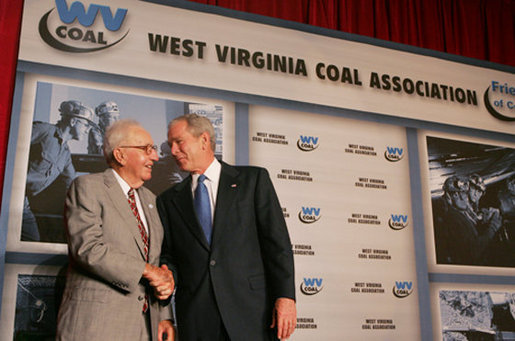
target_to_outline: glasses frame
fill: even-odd
[[[148,145],[138,146],[134,146],[136,145],[130,146],[119,146],[116,148],[134,148],[142,150],[148,155],[151,155],[153,151],[156,151],[157,153],[158,146],[155,144],[146,144]]]

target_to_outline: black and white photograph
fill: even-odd
[[[426,136],[428,158],[429,180],[436,263],[441,264],[495,267],[515,267],[515,150],[504,146],[482,144],[437,137]]]
[[[217,133],[216,150],[216,158],[222,158],[222,152],[224,105],[198,102],[190,99],[180,100],[157,97],[43,81],[36,81],[33,116],[30,132],[30,141],[20,233],[18,239],[23,242],[57,243],[64,244],[65,240],[63,216],[65,194],[70,183],[77,176],[88,173],[101,172],[107,167],[102,151],[103,137],[108,126],[119,119],[134,119],[144,126],[151,134],[158,149],[159,160],[154,164],[152,178],[145,185],[157,195],[183,179],[185,175],[176,165],[166,140],[167,124],[175,117],[188,113],[195,113],[208,117],[212,122]]]
[[[56,323],[58,309],[64,288],[66,266],[53,266],[18,264],[7,264],[5,270],[5,274],[3,290],[3,295],[9,299],[4,300],[1,308],[0,335],[0,340],[39,340],[43,341],[55,339]]]
[[[515,292],[489,291],[440,290],[438,294],[439,305],[440,309],[441,331],[442,340],[447,341],[467,341],[480,340],[484,341],[493,340],[515,340]]]
[[[17,280],[16,307],[13,340],[52,340],[55,338],[57,314],[60,300],[64,287],[64,274],[59,276],[41,275],[25,275],[19,274]]]

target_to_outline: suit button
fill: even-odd
[[[144,300],[144,296],[138,296],[138,300],[140,301]]]
[[[210,263],[211,266],[215,266],[216,265],[216,261],[215,260],[211,260]]]

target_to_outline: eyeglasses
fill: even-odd
[[[135,148],[139,149],[144,150],[147,155],[148,155],[152,154],[153,151],[157,151],[157,145],[153,144],[155,145],[147,144],[149,145],[139,146],[120,146],[117,148]]]

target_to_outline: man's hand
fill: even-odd
[[[296,311],[295,300],[288,298],[278,298],[275,303],[273,312],[271,329],[277,326],[277,337],[282,340],[290,337],[294,330],[296,326]]]
[[[171,341],[175,340],[175,331],[173,327],[172,322],[169,320],[162,320],[158,325],[158,341]]]
[[[144,271],[142,276],[148,280],[150,285],[153,287],[156,297],[160,300],[164,300],[168,298],[173,292],[174,288],[174,281],[172,273],[165,264],[160,267],[157,267],[153,265],[147,263]]]

